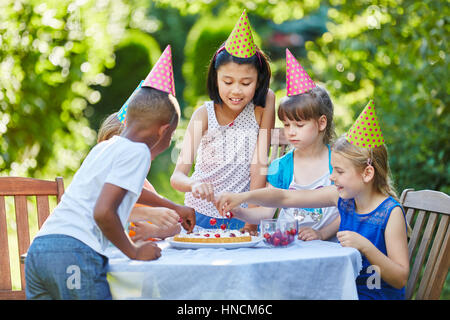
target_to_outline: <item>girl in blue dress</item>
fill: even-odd
[[[409,261],[407,239],[407,226],[403,210],[397,199],[390,177],[387,150],[377,122],[367,128],[359,123],[360,119],[364,120],[366,116],[365,112],[375,112],[370,102],[355,124],[346,135],[341,136],[333,145],[331,159],[333,170],[330,178],[334,185],[312,190],[260,189],[237,194],[227,193],[221,195],[216,203],[217,207],[223,215],[242,203],[252,203],[269,207],[318,207],[337,206],[340,214],[340,225],[337,237],[342,246],[357,248],[362,254],[362,269],[356,280],[357,291],[360,299],[404,299],[404,290],[409,274]],[[238,210],[233,211],[235,217],[244,220],[254,218],[247,215],[253,212]],[[378,143],[366,142],[365,133],[359,134],[359,131],[381,136],[376,138]],[[377,116],[370,114],[371,119]]]

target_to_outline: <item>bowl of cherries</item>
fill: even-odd
[[[285,247],[293,243],[297,234],[297,221],[293,220],[262,219],[260,223],[260,231],[264,239],[265,243],[273,247]]]

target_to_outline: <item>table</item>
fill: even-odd
[[[229,299],[276,300],[299,299],[358,299],[355,280],[361,269],[361,255],[357,249],[342,246],[337,243],[317,240],[305,242],[296,239],[290,246],[283,248],[272,248],[262,242],[252,248],[227,249],[219,248],[185,249],[174,249],[166,240],[157,243],[162,249],[162,255],[157,261],[132,261],[116,248],[112,247],[108,249],[109,267],[107,276],[113,299],[169,299],[198,300],[209,299],[220,300]]]

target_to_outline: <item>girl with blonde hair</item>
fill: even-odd
[[[362,269],[356,280],[357,291],[360,299],[404,299],[404,289],[409,273],[409,261],[407,239],[407,226],[403,210],[397,199],[390,177],[387,150],[376,117],[373,102],[369,102],[347,134],[340,137],[333,145],[331,159],[333,170],[330,178],[334,185],[312,190],[261,189],[237,194],[226,193],[221,195],[216,202],[218,210],[223,214],[233,210],[234,217],[245,220],[256,219],[248,213],[233,209],[244,202],[270,207],[317,207],[338,206],[340,223],[337,237],[342,246],[356,248],[362,253]],[[259,216],[259,219],[268,218]],[[381,280],[373,282],[377,278]]]

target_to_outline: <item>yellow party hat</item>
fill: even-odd
[[[359,147],[368,148],[372,148],[377,147],[383,145],[385,141],[382,134],[375,111],[375,106],[373,100],[370,100],[366,106],[347,133],[346,136],[347,141]]]
[[[227,40],[225,44],[225,48],[227,52],[236,57],[243,58],[248,58],[253,56],[256,52],[256,47],[254,43],[253,38],[251,27],[245,9],[237,22],[233,30]]]

